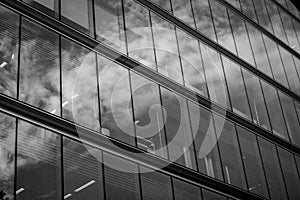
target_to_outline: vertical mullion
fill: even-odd
[[[102,175],[103,179],[102,177],[103,189],[103,196],[104,200],[106,200],[106,192],[105,177],[105,167],[104,158],[104,154],[102,150],[101,153],[102,163],[101,161],[102,165]]]
[[[93,37],[94,39],[95,37],[94,38],[95,33],[94,16],[94,0],[87,0],[88,6],[88,17],[89,31],[89,35]]]
[[[19,119],[17,118],[15,118],[15,142],[14,140],[15,145],[14,149],[15,153],[14,162],[14,186],[13,193],[14,199],[17,199],[17,193],[16,195],[17,187],[17,173],[18,169],[17,166],[17,162],[18,146],[17,148],[18,144],[18,127]]]

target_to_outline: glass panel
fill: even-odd
[[[208,1],[210,2],[213,18],[216,31],[218,42],[220,44],[235,54],[236,54],[236,51],[233,37],[229,19],[228,16],[227,10],[226,8],[215,1]]]
[[[295,156],[297,168],[298,170],[298,175],[300,179],[300,157],[299,156]]]
[[[280,92],[279,91],[279,95],[281,102],[283,111],[286,122],[287,127],[289,134],[290,137],[293,143],[299,146],[300,146],[300,127],[299,122],[297,116],[295,107],[291,98],[284,94]]]
[[[268,198],[268,195],[263,168],[256,139],[256,136],[252,133],[246,130],[239,127],[237,127],[238,136],[242,153],[242,156],[245,168],[248,185],[248,189],[249,191],[264,197]]]
[[[194,136],[194,141],[196,152],[197,160],[200,173],[208,174],[207,175],[218,179],[223,180],[222,170],[219,153],[218,149],[217,140],[212,119],[212,114],[208,111],[191,102],[188,102],[192,129]],[[222,133],[218,133],[218,137],[219,135]]]
[[[70,198],[71,199],[104,200],[103,193],[103,187],[102,164],[101,151],[93,148],[87,145],[65,138],[64,141],[63,156],[64,178],[64,199]]]
[[[164,9],[169,12],[171,12],[171,9],[170,0],[151,0],[151,1],[160,7]]]
[[[263,0],[253,0],[253,2],[256,12],[259,24],[265,28],[270,32],[272,33],[273,31],[271,24],[270,17],[269,19],[268,13],[266,9],[265,1]]]
[[[173,199],[171,182],[171,178],[168,176],[164,174],[154,171],[153,172],[149,172],[143,173],[140,174],[141,180],[142,192],[143,196],[143,200],[171,200]],[[140,168],[142,172],[149,171],[149,169],[141,166]]]
[[[272,143],[268,142],[264,139],[258,138],[261,153],[263,164],[265,169],[266,177],[270,194],[271,199],[278,200],[284,199],[288,199],[286,194],[284,182],[283,177],[281,171],[280,165],[276,151],[276,147]]]
[[[61,178],[61,153],[60,149],[61,137],[53,132],[47,130],[25,122],[21,121],[18,127],[18,135],[17,180],[17,184],[16,189],[17,199],[61,199],[61,185],[62,187]]]
[[[248,102],[247,95],[245,90],[245,86],[244,84],[240,66],[223,56],[222,55],[223,64],[229,91],[232,108],[233,111],[243,117],[249,119],[251,119],[251,115]]]
[[[254,123],[255,123],[269,130],[271,130],[270,123],[268,118],[268,114],[263,95],[260,83],[260,80],[256,76],[249,72],[243,69],[242,71],[243,73],[246,87],[249,100],[250,108],[251,108],[252,116]]]
[[[20,73],[20,94],[19,96],[20,100],[47,111],[60,116],[60,79],[59,56],[59,39],[58,35],[53,33],[37,24],[30,21],[23,17],[22,24],[21,40]]]
[[[165,126],[166,130],[168,147],[170,160],[177,162],[177,163],[196,170],[196,164],[193,146],[193,141],[187,107],[187,103],[185,99],[176,94],[171,92],[164,88],[161,88],[162,100],[162,104],[166,112],[166,119]]]
[[[132,111],[131,96],[131,91],[129,79],[129,71],[123,67],[118,65],[107,59],[101,56],[98,56],[99,79],[100,95],[101,124],[102,130],[101,132],[107,135],[117,139],[121,141],[135,146],[135,137],[133,115]]]
[[[150,26],[150,22],[149,11],[137,3],[132,0],[126,0],[124,5],[126,25],[126,35],[127,39],[128,51],[129,56],[151,68],[156,71],[155,57],[153,43],[152,34],[152,30]]]
[[[135,120],[135,125],[137,137],[137,146],[140,148],[165,158],[168,158],[166,144],[164,125],[165,121],[163,117],[165,116],[166,110],[162,108],[160,100],[159,86],[152,82],[132,72],[131,71],[132,94],[134,110]]]
[[[14,183],[15,171],[14,173],[15,165],[15,137],[16,121],[14,118],[2,113],[0,113],[0,139],[1,137],[0,144],[0,158],[1,162],[0,175],[0,193],[2,193],[4,200],[4,197],[9,199],[13,199],[14,197]]]
[[[153,32],[154,42],[156,50],[156,54],[158,69],[159,72],[168,77],[181,84],[183,83],[182,73],[181,68],[178,52],[177,38],[176,36],[175,27],[168,22],[161,18],[155,14],[151,13],[152,24],[153,28]]]
[[[287,140],[289,139],[285,124],[284,119],[281,108],[276,89],[264,82],[261,82],[265,98],[268,111],[270,118],[271,125],[273,130],[273,133]]]
[[[94,6],[95,14],[95,18],[96,36],[98,40],[111,46],[117,50],[123,53],[125,53],[126,49],[125,44],[123,16],[122,15],[122,9],[121,0],[112,0],[108,1],[102,0],[95,0]]]
[[[263,72],[270,77],[273,77],[270,64],[265,45],[261,32],[252,26],[246,23],[248,31],[250,40],[254,55],[257,68],[261,71]]]
[[[275,80],[276,80],[288,88],[288,84],[287,81],[283,67],[277,44],[267,37],[263,35],[263,36],[266,46],[269,58],[269,59]]]
[[[61,44],[62,68],[62,88],[63,92],[62,96],[63,102],[62,101],[63,117],[65,118],[92,129],[99,132],[98,109],[97,85],[96,66],[96,57],[95,53],[91,52],[87,49],[69,40],[62,38]]]
[[[242,160],[239,148],[234,124],[226,120],[225,122],[226,123],[222,124],[217,122],[223,121],[225,120],[220,117],[216,115],[214,115],[216,130],[221,129],[222,131],[221,135],[218,141],[219,145],[221,158],[222,162],[223,172],[225,177],[225,181],[230,184],[234,185],[238,187],[246,189],[247,188],[245,178],[245,173],[244,173]]]
[[[300,95],[300,83],[295,66],[293,60],[293,58],[291,54],[281,47],[279,47],[279,49],[281,53],[282,59],[284,64],[285,70],[287,74],[289,85],[291,90],[297,94]]]
[[[271,20],[273,29],[276,36],[281,40],[286,43],[287,43],[287,40],[281,19],[277,9],[277,6],[270,1],[269,0],[265,0],[266,4],[267,10]]]
[[[201,200],[201,192],[199,187],[193,185],[180,180],[175,178],[173,178],[173,185],[175,200]]]
[[[239,18],[239,17],[234,14],[230,12],[229,13],[229,17],[233,33],[236,46],[237,50],[238,56],[242,58],[252,65],[254,66],[255,65],[253,56],[252,52],[248,35],[245,22]]]
[[[208,190],[202,189],[203,199],[204,200],[224,200],[228,199],[226,197],[216,193]]]
[[[0,78],[0,93],[13,97],[17,97],[17,77],[18,55],[18,37],[19,15],[16,14],[1,6],[0,7]]]
[[[242,12],[246,15],[251,19],[256,22],[258,22],[257,17],[255,11],[254,4],[253,6],[253,1],[251,0],[240,0],[241,5],[242,9]]]
[[[104,177],[106,196],[106,200],[127,199],[133,200],[140,199],[139,189],[138,166],[137,164],[128,161],[104,152],[103,154],[104,166]],[[133,170],[136,172],[134,173],[128,173]]]
[[[57,0],[22,0],[25,2],[36,8],[44,13],[45,13],[53,17],[56,16],[55,13],[57,14],[57,13],[55,6],[56,2],[57,4]]]
[[[92,2],[89,0],[61,0],[61,9],[62,21],[75,28],[87,34],[90,34],[90,27],[92,27],[92,21],[90,17],[89,16],[91,13],[89,2]]]
[[[193,6],[194,16],[196,24],[197,29],[206,36],[215,41],[216,41],[216,37],[214,29],[213,24],[212,18],[211,11],[208,0],[191,0]]]
[[[171,0],[172,4],[173,14],[181,20],[183,21],[190,26],[194,28],[195,26],[194,20],[193,17],[193,13],[191,9],[191,1],[189,0]]]
[[[295,16],[299,18],[299,12],[296,6],[294,4],[297,2],[293,2],[290,0],[288,0],[286,1],[288,10],[295,15]]]
[[[185,82],[185,86],[202,95],[207,97],[208,96],[207,91],[207,87],[205,78],[205,74],[201,57],[200,49],[198,41],[190,36],[183,32],[178,30],[177,32],[178,34],[178,39],[180,54],[181,61]]]
[[[281,165],[285,181],[288,194],[289,198],[292,199],[300,199],[300,189],[299,191],[300,185],[300,178],[298,174],[297,175],[297,170],[293,154],[292,154],[285,150],[280,148],[278,148],[278,152]]]

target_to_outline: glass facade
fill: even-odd
[[[0,199],[187,199],[244,199],[236,193],[250,195],[246,198],[285,199],[300,199],[300,133],[300,21],[298,9],[288,0],[225,0],[169,0],[165,1],[147,0],[50,0],[24,0],[8,1],[0,2],[0,98],[9,98],[14,105],[23,105],[30,109],[34,109],[54,125],[50,127],[37,117],[27,118],[17,108],[10,110],[0,103]],[[215,184],[210,185],[183,177],[184,173],[198,174]],[[167,165],[157,170],[156,163],[170,162],[181,170],[170,171]],[[152,160],[147,163],[134,159],[136,152],[150,156]],[[91,141],[97,141],[100,137],[108,138],[108,147],[93,145]],[[64,122],[76,127],[77,134],[73,135],[61,126]],[[119,154],[113,148],[121,149]]]

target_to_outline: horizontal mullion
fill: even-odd
[[[275,5],[276,3],[276,6],[281,8],[283,10],[288,14],[299,23],[300,23],[300,19],[288,10],[275,0],[271,0]],[[294,4],[293,1],[292,3]],[[296,6],[295,7],[298,9]],[[289,0],[291,1],[293,0]]]
[[[225,0],[215,0],[217,1],[235,14],[239,16],[240,18],[249,23],[272,40],[279,45],[292,54],[299,59],[300,59],[300,54],[293,49],[288,45],[282,41],[278,38],[263,27],[261,26],[257,23],[241,12],[236,8],[230,4]]]
[[[234,54],[220,45],[208,38],[204,35],[198,31],[189,26],[176,17],[171,15],[165,11],[161,9],[156,5],[154,3],[150,2],[147,0],[134,0],[137,2],[151,10],[171,23],[184,31],[188,34],[197,39],[203,42],[218,52],[222,53],[221,54],[226,56],[240,65],[253,73],[274,87],[280,90],[300,103],[300,97],[296,94],[281,84],[255,68],[255,67],[238,57]]]
[[[167,160],[146,152],[133,146],[129,145],[117,140],[98,133],[99,132],[94,131],[61,118],[57,116],[46,112],[12,98],[6,96],[0,93],[0,110],[6,113],[17,117],[21,119],[38,125],[50,130],[52,130],[66,137],[82,142],[84,142],[92,146],[112,153],[125,158],[134,162],[136,162],[166,173],[174,177],[178,177],[196,185],[214,190],[238,199],[260,200],[265,199],[254,194],[210,177]]]

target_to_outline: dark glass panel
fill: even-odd
[[[218,140],[214,129],[214,125],[211,112],[204,109],[193,103],[189,102],[189,108],[192,130],[194,137],[194,142],[196,151],[196,155],[199,169],[200,172],[217,179],[223,180],[222,170],[218,148],[217,142]],[[217,135],[220,136],[222,130],[216,130],[218,131]]]
[[[173,178],[173,188],[174,192],[175,200],[201,200],[201,192],[199,187],[193,185],[180,180],[175,178]]]
[[[183,32],[178,30],[177,32],[178,34],[178,39],[180,55],[183,73],[184,75],[185,86],[202,95],[207,97],[208,95],[206,81],[205,76],[205,72],[203,66],[203,62],[202,62],[200,49],[198,41],[190,36]]]
[[[254,123],[255,123],[269,130],[271,130],[270,123],[268,118],[268,114],[267,109],[261,87],[259,78],[254,75],[251,73],[243,69],[242,71],[243,73],[246,87],[249,100],[250,108],[251,108],[252,116]]]
[[[17,174],[17,185],[16,189],[17,199],[43,199],[48,200],[57,199],[61,199],[61,189],[62,185],[61,180],[62,173],[61,164],[60,149],[61,137],[55,133],[23,121],[20,121],[18,125],[18,131]]]
[[[270,194],[271,199],[278,200],[288,199],[287,198],[287,194],[286,194],[284,182],[283,177],[281,170],[280,165],[277,154],[275,145],[263,139],[259,138],[258,138],[263,164],[265,169],[266,177]]]
[[[75,199],[98,200],[103,200],[103,187],[102,164],[102,160],[101,151],[79,142],[76,142],[66,138],[64,140],[63,156],[64,182],[64,199]]]
[[[239,115],[245,118],[251,119],[251,115],[248,101],[244,83],[242,75],[240,66],[223,56],[222,55],[223,64],[227,82],[232,108],[233,111]]]
[[[258,144],[257,146],[256,136],[252,133],[240,127],[237,127],[238,136],[240,144],[242,155],[243,160],[248,184],[248,189],[249,191],[264,197],[268,198],[268,195],[266,183],[264,172],[259,153]]]
[[[136,200],[140,199],[139,189],[138,166],[137,164],[128,161],[123,159],[104,152],[103,154],[104,166],[104,177],[106,197],[107,200],[114,200],[118,199],[131,200]]]
[[[296,164],[294,158],[293,154],[283,149],[279,148],[278,147],[278,152],[281,165],[285,181],[289,199],[300,199],[300,189],[299,191],[300,185],[300,178],[297,172]]]
[[[222,130],[221,136],[220,137],[218,141],[219,145],[222,164],[224,176],[225,181],[230,184],[234,185],[238,187],[246,189],[247,188],[246,183],[245,177],[245,173],[243,169],[243,165],[238,143],[234,124],[216,115],[214,115],[214,119],[216,130]]]
[[[300,95],[300,82],[297,73],[296,68],[293,61],[293,56],[286,50],[281,47],[279,47],[280,52],[281,54],[285,69],[288,79],[289,85],[291,90],[297,94]]]
[[[15,170],[14,172],[15,166],[15,145],[16,121],[14,118],[2,113],[0,113],[0,160],[1,164],[0,171],[0,192],[4,192],[5,193],[4,197],[9,199],[13,199],[14,197],[14,186]]]
[[[129,71],[125,68],[101,56],[98,56],[99,81],[100,95],[100,104],[102,132],[107,135],[132,145],[135,145],[135,137],[133,115],[131,103],[131,91],[129,79]]]
[[[166,112],[166,120],[165,124],[169,154],[170,161],[174,161],[189,168],[196,169],[195,156],[193,146],[193,136],[192,136],[190,123],[188,113],[187,101],[180,96],[175,94],[164,88],[161,88],[162,104]]]
[[[216,32],[218,41],[219,45],[220,44],[224,47],[231,51],[232,53],[236,54],[236,50],[233,37],[229,19],[228,16],[227,9],[223,6],[217,2],[213,0],[208,1],[210,2],[213,18]]]
[[[194,28],[195,26],[194,20],[193,17],[193,13],[191,9],[191,1],[189,0],[171,0],[172,4],[173,14],[181,20],[183,21],[190,26]]]
[[[227,200],[227,198],[226,197],[216,193],[208,190],[202,189],[203,199],[204,200]]]
[[[75,28],[87,34],[90,34],[93,26],[92,24],[92,20],[91,16],[92,12],[91,5],[90,5],[92,1],[90,0],[61,0],[61,9],[62,21]]]
[[[62,37],[61,45],[62,73],[62,101],[63,117],[70,120],[94,130],[99,132],[98,109],[97,84],[96,61],[96,54],[85,48],[76,43]]]
[[[16,98],[17,94],[17,77],[18,55],[18,45],[19,15],[16,14],[5,8],[0,5],[0,78],[0,93]]]
[[[273,74],[275,80],[279,82],[288,88],[288,84],[287,80],[283,66],[283,62],[282,64],[280,53],[279,55],[278,45],[270,39],[264,35],[263,36],[264,40],[266,45],[267,51]]]
[[[132,94],[134,111],[135,119],[135,125],[137,141],[137,146],[149,152],[165,158],[168,158],[166,146],[166,139],[164,127],[166,110],[161,106],[159,89],[158,85],[140,76],[135,73],[131,72]]]
[[[268,111],[270,118],[270,120],[273,131],[274,134],[287,140],[289,139],[285,124],[284,119],[279,100],[277,92],[275,88],[264,82],[261,82],[265,98]]]
[[[94,0],[95,23],[96,33],[96,38],[102,42],[109,45],[119,51],[123,53],[126,53],[125,41],[124,26],[123,18],[122,13],[122,9],[121,0],[108,0],[110,1],[102,0]],[[87,1],[85,0],[82,2]]]
[[[246,27],[246,23],[242,20],[236,15],[231,12],[229,12],[229,17],[236,46],[238,56],[242,58],[252,65],[254,66],[255,64],[249,39]]]
[[[216,35],[214,29],[212,17],[208,0],[191,0],[193,7],[194,16],[196,24],[197,29],[206,36],[215,41],[216,41]]]
[[[280,92],[279,91],[279,96],[282,106],[283,112],[286,122],[288,132],[292,142],[297,145],[300,146],[300,127],[299,122],[297,116],[296,109],[295,107],[292,99],[286,95]]]
[[[20,91],[19,98],[20,100],[47,111],[60,116],[60,79],[59,56],[59,39],[58,35],[23,17],[21,35],[20,76]]]
[[[253,0],[253,2],[256,12],[259,24],[265,28],[270,32],[272,33],[273,31],[271,24],[270,18],[269,18],[265,3],[265,1],[263,0]]]
[[[141,166],[140,169],[141,172],[145,172],[140,174],[141,180],[142,192],[143,196],[143,200],[171,200],[173,199],[171,182],[171,178],[168,176],[164,174],[155,171],[149,172],[146,171],[150,171],[149,169]]]

